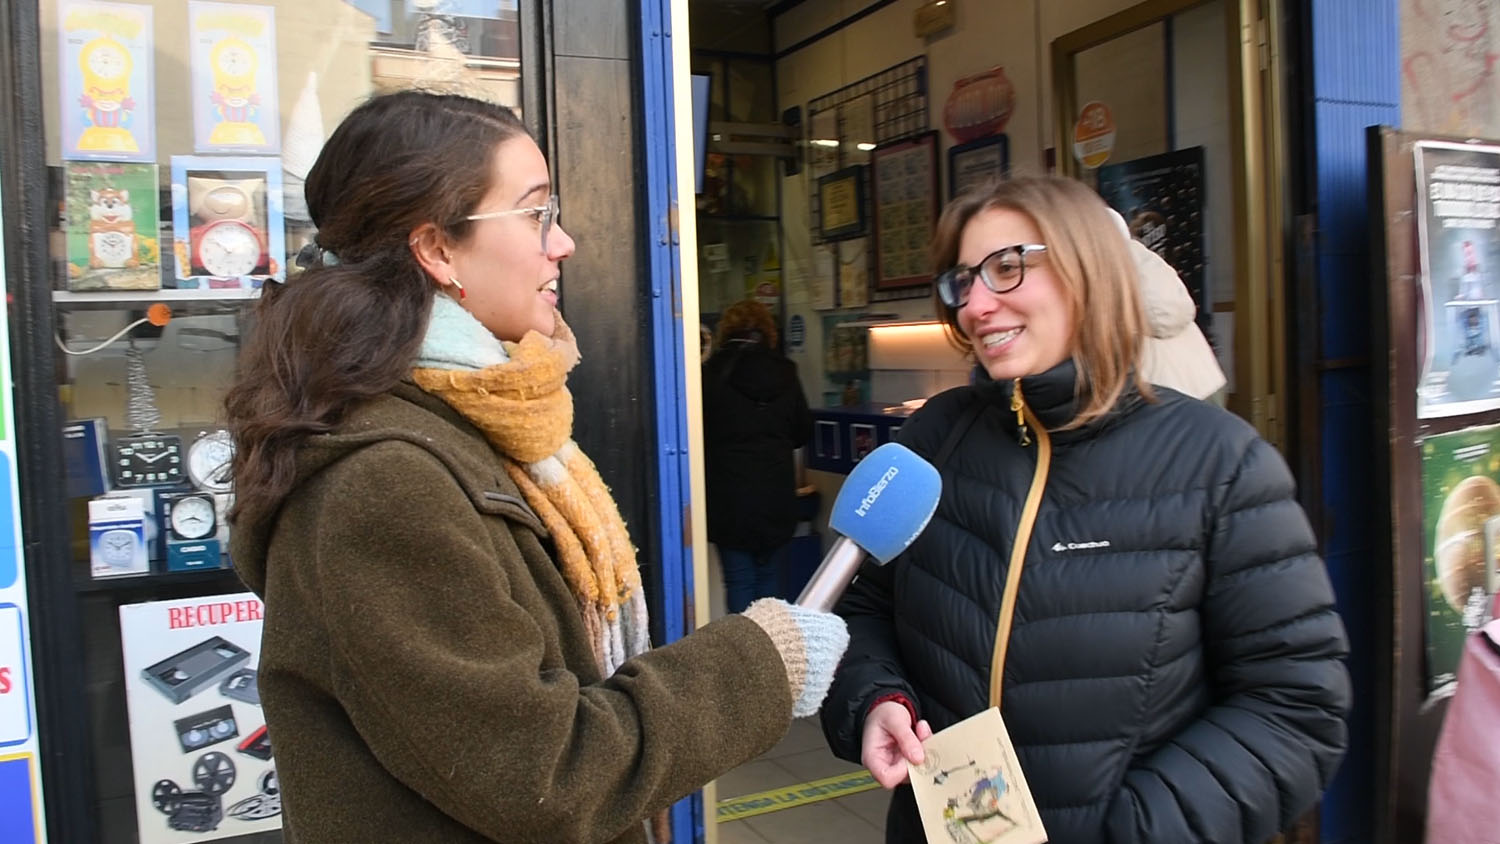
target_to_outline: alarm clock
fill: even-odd
[[[217,430],[199,436],[188,449],[187,469],[190,479],[200,489],[215,493],[229,493],[233,486],[229,475],[234,454],[234,444],[227,430]]]
[[[191,264],[194,269],[202,268],[208,276],[227,278],[246,276],[269,264],[263,237],[254,227],[240,220],[222,219],[191,229]]]
[[[218,522],[215,499],[212,493],[196,491],[162,493],[160,509],[161,528],[166,554],[166,566],[169,572],[204,568],[217,568],[221,566],[220,544],[217,538]]]
[[[181,485],[185,479],[181,437],[173,435],[144,434],[117,438],[111,445],[113,474],[116,486],[123,487],[162,486]]]
[[[138,550],[143,542],[137,532],[126,529],[117,529],[102,531],[96,539],[96,552],[99,560],[106,569],[129,570],[134,568]]]

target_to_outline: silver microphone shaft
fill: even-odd
[[[848,537],[839,536],[814,573],[796,601],[797,605],[826,612],[831,610],[857,572],[867,553]]]

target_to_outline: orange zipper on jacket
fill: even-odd
[[[1017,414],[1018,439],[1023,448],[1031,443],[1028,427],[1036,432],[1037,462],[1032,481],[1024,504],[1012,549],[997,627],[991,668],[989,702],[991,706],[998,708],[1001,702],[1004,667],[1024,560],[1049,473],[1051,458],[1050,435],[1025,402],[1022,390],[1021,378],[1016,378],[1010,409]]]

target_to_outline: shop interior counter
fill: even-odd
[[[920,402],[893,405],[872,403],[851,406],[813,409],[814,429],[812,441],[807,451],[806,465],[809,469],[846,475],[860,459],[880,445],[894,441],[902,424]]]

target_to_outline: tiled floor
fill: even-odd
[[[879,844],[883,842],[884,818],[889,795],[883,789],[876,789],[718,824],[719,844]],[[784,740],[761,757],[742,766],[718,779],[717,794],[719,801],[863,769],[859,766],[836,759],[828,750],[815,717],[794,721]]]
[[[884,844],[884,815],[890,798],[885,790],[876,789],[717,824],[719,843],[725,844]],[[783,740],[763,756],[736,769],[717,780],[717,799],[721,801],[845,773],[862,771],[861,766],[836,759],[828,749],[816,717],[795,720]],[[708,561],[710,608],[711,619],[724,615],[724,592],[715,548]]]

